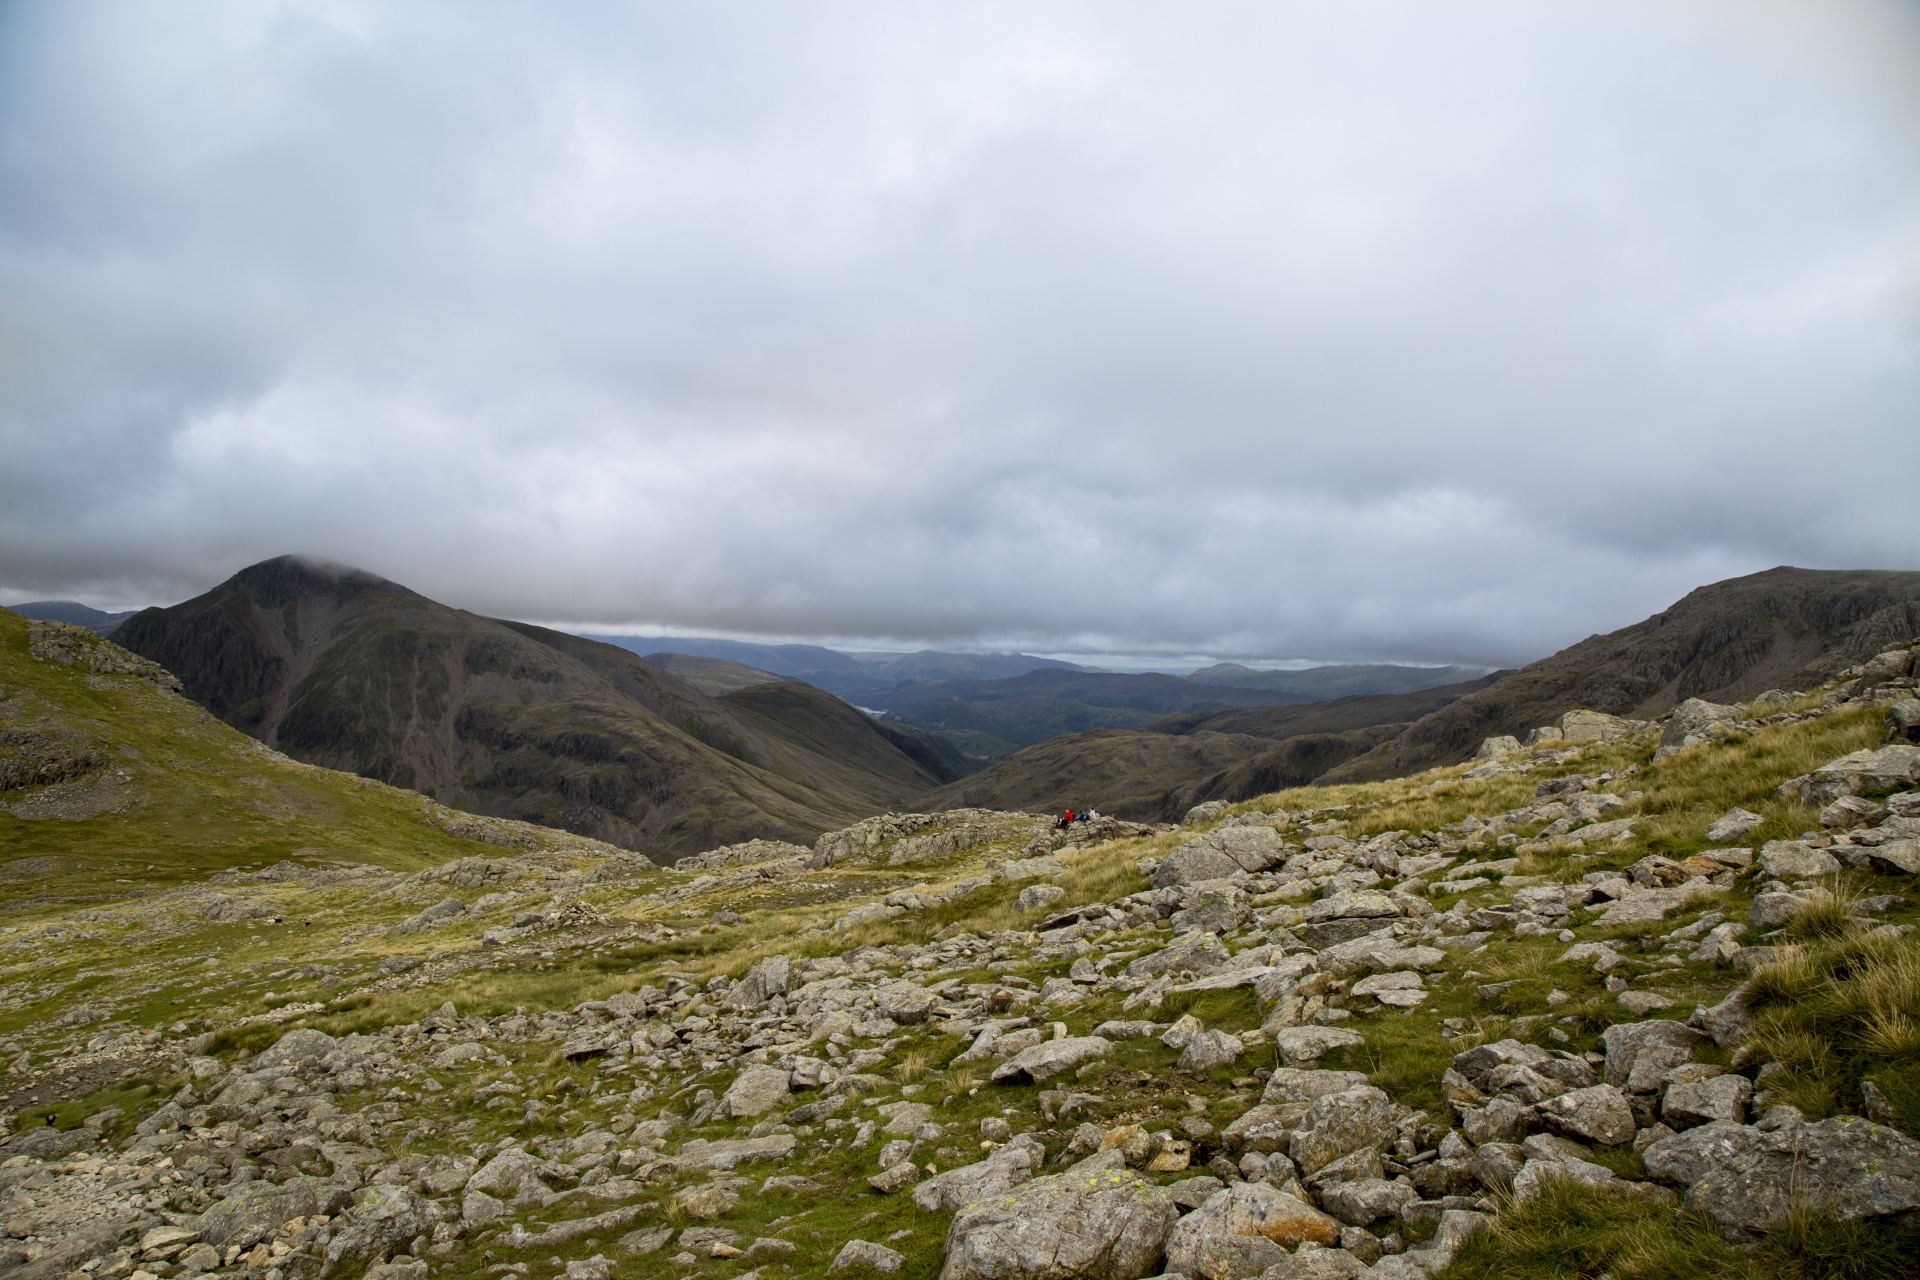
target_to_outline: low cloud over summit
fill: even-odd
[[[1774,565],[1909,568],[1919,559],[1920,89],[1920,18],[1897,3],[1127,6],[387,6],[341,2],[264,5],[14,4],[0,14],[0,590],[121,605],[181,599],[268,555],[296,550],[360,566],[462,607],[508,617],[919,644],[1516,663],[1661,607],[1699,584]]]

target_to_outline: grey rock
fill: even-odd
[[[1111,1049],[1111,1042],[1099,1036],[1083,1036],[1047,1041],[1022,1051],[997,1067],[990,1078],[996,1083],[1016,1083],[1029,1080],[1039,1083],[1076,1068],[1084,1063],[1105,1055]]]
[[[1177,1063],[1178,1069],[1200,1073],[1209,1072],[1231,1064],[1239,1059],[1246,1049],[1240,1037],[1216,1029],[1204,1031],[1186,1044]]]
[[[1118,1150],[1093,1155],[1064,1173],[1031,1179],[1005,1195],[960,1209],[948,1229],[941,1280],[1135,1280],[1156,1274],[1179,1211],[1168,1192],[1128,1170]]]
[[[1131,977],[1156,977],[1164,974],[1188,971],[1204,974],[1215,972],[1226,967],[1232,957],[1216,934],[1203,931],[1192,931],[1176,936],[1163,950],[1140,957],[1129,964],[1127,972]]]
[[[1568,1092],[1535,1104],[1532,1111],[1554,1132],[1607,1145],[1621,1145],[1631,1141],[1637,1128],[1632,1108],[1625,1094],[1615,1086],[1602,1084]]]
[[[900,1023],[915,1024],[927,1021],[939,1001],[933,992],[912,982],[900,981],[883,984],[874,991],[877,1014]]]
[[[1367,1075],[1363,1072],[1281,1067],[1274,1071],[1266,1082],[1261,1099],[1263,1103],[1276,1104],[1307,1102],[1335,1093],[1368,1085]]]
[[[1203,840],[1190,841],[1173,851],[1156,866],[1149,878],[1149,883],[1156,889],[1169,888],[1185,884],[1228,878],[1243,871],[1240,865],[1215,843]]]
[[[404,1251],[417,1236],[431,1232],[440,1217],[437,1207],[409,1187],[388,1183],[372,1185],[362,1190],[354,1204],[345,1213],[346,1225],[337,1230],[326,1246],[326,1267],[330,1268],[343,1259],[356,1259]]]
[[[292,1066],[320,1059],[339,1048],[339,1040],[325,1033],[314,1029],[296,1029],[285,1034],[271,1046],[257,1055],[252,1065],[255,1072],[270,1066]]]
[[[1188,905],[1172,914],[1171,922],[1175,930],[1183,932],[1200,931],[1215,934],[1230,933],[1246,923],[1252,914],[1248,896],[1240,888],[1228,883],[1214,883],[1200,886]]]
[[[1333,920],[1356,919],[1376,920],[1393,918],[1402,914],[1402,908],[1391,895],[1375,890],[1336,893],[1307,905],[1303,912],[1307,923],[1318,923]]]
[[[1375,1222],[1397,1217],[1406,1206],[1419,1198],[1417,1191],[1412,1187],[1378,1178],[1365,1178],[1333,1184],[1319,1195],[1320,1205],[1328,1213],[1344,1223],[1355,1226],[1367,1226]]]
[[[1526,1153],[1520,1145],[1509,1142],[1489,1142],[1480,1146],[1473,1154],[1470,1164],[1474,1177],[1488,1190],[1505,1193],[1511,1190],[1514,1179],[1526,1162]]]
[[[1045,910],[1066,893],[1065,889],[1057,885],[1044,883],[1026,886],[1020,891],[1015,900],[1015,909],[1023,913],[1030,913]]]
[[[748,1066],[740,1072],[721,1099],[722,1105],[727,1114],[735,1118],[750,1118],[762,1115],[784,1104],[790,1093],[791,1073],[785,1069],[768,1066]]]
[[[1676,1020],[1656,1019],[1634,1023],[1616,1024],[1607,1028],[1601,1035],[1602,1050],[1606,1059],[1604,1082],[1617,1088],[1626,1088],[1636,1060],[1643,1048],[1654,1044],[1683,1049],[1690,1053],[1709,1043],[1710,1036]]]
[[[1845,1222],[1892,1218],[1920,1210],[1920,1144],[1896,1130],[1854,1117],[1839,1117],[1815,1123],[1782,1126],[1711,1167],[1691,1185],[1683,1204],[1686,1211],[1710,1219],[1735,1238],[1750,1238],[1779,1227],[1801,1200]],[[1689,1136],[1684,1134],[1665,1142],[1678,1142]],[[1650,1155],[1666,1143],[1649,1148]]]
[[[1710,1078],[1675,1082],[1667,1086],[1660,1114],[1667,1125],[1677,1131],[1715,1122],[1743,1123],[1753,1094],[1752,1084],[1744,1076],[1721,1073]]]
[[[1688,698],[1673,709],[1662,735],[1661,748],[1678,749],[1698,744],[1709,739],[1714,727],[1731,725],[1741,719],[1740,708],[1710,703],[1698,698]]]
[[[195,1219],[195,1226],[205,1240],[217,1245],[237,1245],[245,1249],[271,1238],[283,1223],[295,1217],[339,1213],[352,1199],[352,1192],[332,1181],[299,1175],[279,1185],[265,1182],[248,1182]]]
[[[1394,1141],[1397,1116],[1393,1104],[1384,1092],[1371,1086],[1362,1086],[1322,1096],[1311,1103],[1295,1130],[1289,1152],[1303,1176],[1311,1174],[1340,1157],[1364,1149],[1383,1149]]]
[[[449,897],[425,909],[397,926],[396,933],[409,934],[433,928],[467,914],[467,907],[460,899]]]
[[[1834,856],[1823,849],[1816,849],[1798,841],[1775,840],[1766,842],[1759,854],[1757,860],[1762,869],[1774,877],[1785,879],[1811,878],[1835,874],[1840,870],[1840,864]]]
[[[1655,1141],[1642,1152],[1643,1164],[1651,1177],[1690,1188],[1715,1167],[1736,1165],[1748,1161],[1764,1142],[1766,1134],[1755,1127],[1734,1123],[1711,1123]]]
[[[1762,816],[1738,807],[1733,807],[1706,829],[1706,839],[1718,843],[1740,840],[1760,826],[1764,820]]]
[[[1297,1067],[1319,1060],[1327,1051],[1338,1048],[1357,1047],[1365,1044],[1365,1038],[1361,1033],[1343,1028],[1320,1026],[1300,1026],[1280,1029],[1273,1034],[1276,1052],[1285,1061]]]
[[[1278,1262],[1261,1274],[1260,1280],[1351,1280],[1364,1272],[1365,1264],[1354,1254],[1342,1247],[1314,1249],[1302,1249]]]
[[[1264,1182],[1242,1182],[1215,1194],[1193,1213],[1180,1220],[1166,1240],[1166,1269],[1206,1280],[1245,1280],[1284,1260],[1287,1250],[1309,1241],[1322,1245],[1338,1244],[1341,1223],[1303,1201]]]
[[[758,1008],[774,995],[785,995],[790,988],[793,977],[792,961],[784,954],[770,957],[753,966],[745,977],[727,993],[726,1002],[731,1007],[742,1009]]]
[[[836,1255],[829,1267],[829,1272],[850,1271],[869,1271],[886,1274],[898,1273],[906,1263],[903,1255],[883,1245],[859,1239],[847,1241]]]
[[[981,1161],[948,1170],[918,1183],[913,1194],[915,1205],[924,1212],[954,1212],[970,1204],[1003,1195],[1030,1180],[1039,1170],[1045,1159],[1045,1149],[1027,1134],[997,1148]]]

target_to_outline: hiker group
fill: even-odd
[[[1053,830],[1063,830],[1068,829],[1076,822],[1090,822],[1096,820],[1099,816],[1097,811],[1091,809],[1077,812],[1069,808],[1053,826]]]

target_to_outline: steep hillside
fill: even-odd
[[[1496,682],[1513,672],[1502,671],[1478,678],[1416,692],[1343,697],[1309,703],[1260,708],[1226,709],[1164,717],[1145,726],[1148,731],[1178,734],[1207,731],[1280,739],[1301,735],[1335,733],[1392,722],[1411,722]]]
[[[1103,730],[1062,736],[1018,751],[927,798],[925,803],[1052,811],[1075,805],[1091,805],[1137,821],[1175,821],[1193,804],[1218,799],[1241,801],[1268,791],[1302,785],[1399,733],[1411,720],[1492,683],[1497,675],[1416,693],[1354,697],[1270,707],[1196,711],[1153,720],[1142,730]],[[1184,749],[1168,743],[1167,738],[1206,739]]]
[[[1782,567],[1698,588],[1664,612],[1635,625],[1582,641],[1417,721],[1402,734],[1330,773],[1327,782],[1391,777],[1466,758],[1488,735],[1523,734],[1568,710],[1585,708],[1638,718],[1662,712],[1690,696],[1722,703],[1741,700],[1770,688],[1803,689],[1920,632],[1920,572],[1826,571]]]
[[[994,680],[954,680],[906,683],[877,698],[873,704],[931,731],[974,731],[1029,746],[1062,735],[1101,729],[1137,729],[1171,713],[1266,706],[1307,701],[1292,694],[1201,685],[1182,678],[1154,673],[1130,674],[1037,670],[1018,677]]]
[[[920,807],[928,810],[967,807],[1048,812],[1091,806],[1120,817],[1143,821],[1162,820],[1169,789],[1211,776],[1272,749],[1272,741],[1240,735],[1206,732],[1178,736],[1123,730],[1100,730],[1061,738],[1026,748],[987,769],[950,784],[921,798]]]
[[[1474,679],[1477,670],[1455,666],[1421,667],[1387,664],[1332,665],[1292,670],[1258,670],[1235,663],[1223,663],[1194,671],[1188,678],[1198,683],[1230,687],[1278,691],[1304,697],[1325,699],[1355,696],[1408,693]]]
[[[676,676],[708,696],[719,696],[748,686],[782,680],[781,676],[729,660],[672,652],[659,652],[645,654],[645,661]]]
[[[188,694],[225,721],[296,758],[413,788],[457,807],[556,826],[664,857],[745,838],[804,839],[907,799],[942,780],[900,751],[864,717],[815,689],[807,693],[852,736],[833,741],[769,717],[738,712],[625,650],[533,626],[492,620],[440,605],[405,588],[361,571],[285,557],[251,567],[203,596],[172,608],[146,610],[121,625],[118,641],[178,674]]]
[[[136,891],[152,891],[214,872],[297,856],[336,866],[365,866],[413,872],[453,859],[510,848],[622,857],[640,872],[650,864],[611,846],[549,828],[462,814],[409,791],[291,760],[224,724],[178,693],[167,672],[77,628],[28,621],[0,610],[0,881],[9,892],[69,901],[107,900]]]

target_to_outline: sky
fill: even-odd
[[[562,4],[20,0],[0,8],[0,599],[71,598],[111,608],[184,600],[263,557],[294,551],[364,567],[463,608],[562,625],[918,647],[1512,665],[1641,619],[1704,583],[1776,566],[1920,569],[1920,4],[1882,0],[1132,3]]]

